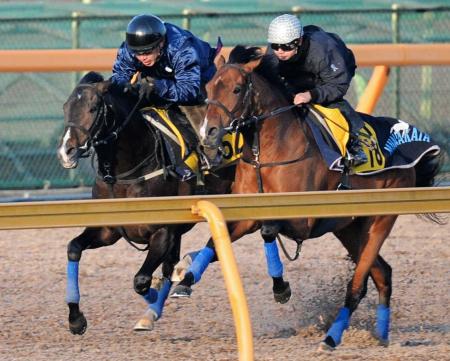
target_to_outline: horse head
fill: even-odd
[[[262,57],[262,52],[260,48],[248,48],[241,46],[236,46],[230,54],[230,58],[228,63],[216,64],[218,67],[216,74],[206,86],[208,98],[206,103],[208,104],[206,114],[202,125],[200,129],[200,140],[204,148],[206,153],[210,159],[215,159],[221,148],[221,140],[223,135],[232,128],[237,126],[239,121],[250,115],[253,105],[253,96],[251,75],[253,70],[260,64]]]
[[[78,164],[79,159],[88,156],[92,145],[101,135],[104,130],[107,119],[107,105],[105,100],[105,96],[111,84],[109,81],[104,81],[102,76],[97,73],[91,72],[84,76],[80,81],[64,104],[63,108],[64,114],[64,132],[59,144],[57,152],[61,165],[65,168],[75,168]]]
[[[100,74],[93,72],[89,72],[79,82],[63,106],[64,116],[64,132],[61,138],[57,152],[58,156],[63,167],[68,168],[75,168],[80,158],[89,156],[91,148],[110,143],[118,138],[120,132],[131,118],[132,109],[136,106],[136,98],[131,95],[125,96],[122,87],[114,84],[108,80],[104,80]]]

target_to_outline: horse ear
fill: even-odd
[[[100,82],[104,80],[103,76],[97,72],[91,71],[87,73],[80,79],[79,84],[90,84]]]
[[[243,69],[247,72],[249,73],[253,71],[255,68],[259,66],[261,62],[263,57],[261,56],[247,63],[242,65]]]
[[[98,91],[102,94],[106,93],[109,89],[112,83],[110,80],[106,80],[108,81],[103,81],[96,84],[96,87]]]
[[[214,63],[217,69],[221,68],[225,63],[226,61],[224,56],[223,55],[219,55],[214,59]]]

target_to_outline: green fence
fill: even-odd
[[[77,187],[92,184],[93,173],[90,161],[83,162],[77,169],[69,171],[61,168],[56,157],[56,147],[63,128],[62,105],[75,85],[80,73],[0,73],[0,189]],[[409,9],[337,10],[330,11],[308,10],[297,13],[305,24],[316,24],[329,31],[339,33],[347,43],[419,43],[448,42],[450,38],[450,7]],[[450,70],[448,66],[419,66],[393,69],[388,86],[374,114],[394,116],[410,122],[431,133],[447,154],[445,169],[449,170],[450,137],[449,124],[450,105],[447,99],[450,92]],[[0,22],[0,47],[4,49],[89,48],[116,48],[121,42],[130,16],[81,16],[73,13],[73,16],[53,18],[3,18]],[[244,13],[159,14],[164,20],[187,28],[214,46],[219,35],[226,46],[241,44],[264,44],[268,25],[273,18],[283,12],[250,12]],[[355,106],[371,74],[371,69],[359,69],[348,95],[350,102]]]

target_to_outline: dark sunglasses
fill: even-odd
[[[291,51],[295,49],[298,45],[298,41],[294,41],[287,44],[270,44],[271,49],[275,50],[276,51],[280,49],[284,51]]]
[[[162,46],[162,42],[159,42],[154,46],[150,48],[148,48],[142,51],[137,51],[136,54],[139,55],[149,55],[155,51],[156,49],[161,50]]]

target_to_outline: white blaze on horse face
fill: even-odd
[[[73,163],[70,159],[68,155],[66,150],[67,148],[67,143],[70,138],[70,128],[68,128],[62,140],[61,146],[60,146],[58,150],[58,154],[63,163],[63,166],[67,164],[71,164]]]
[[[208,124],[208,119],[206,115],[203,122],[203,123],[199,131],[199,134],[202,139],[205,139],[206,137],[206,131]]]

